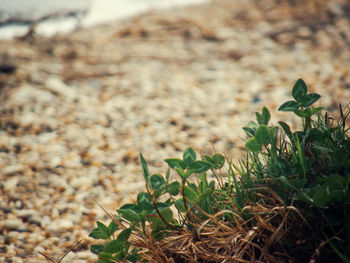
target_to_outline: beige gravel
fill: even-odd
[[[238,159],[243,148],[242,128],[264,104],[271,110],[274,123],[280,119],[293,121],[291,114],[276,112],[277,107],[289,98],[292,85],[300,77],[306,81],[310,90],[322,94],[320,104],[330,111],[335,111],[339,103],[347,104],[350,96],[350,6],[347,0],[325,1],[321,0],[293,1],[261,0],[218,0],[211,3],[145,14],[133,18],[50,38],[42,38],[34,34],[0,44],[0,262],[47,262],[37,251],[44,251],[55,260],[80,239],[87,239],[86,244],[69,254],[63,262],[94,262],[95,257],[87,252],[89,240],[87,236],[94,226],[95,220],[108,220],[95,202],[112,211],[135,198],[135,193],[143,189],[143,179],[137,156],[141,151],[149,162],[151,171],[165,172],[164,158],[181,156],[182,151],[190,146],[203,153],[212,153],[214,148]],[[16,67],[14,72],[3,72],[8,65]]]

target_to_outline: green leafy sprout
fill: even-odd
[[[146,190],[138,194],[136,203],[125,204],[117,210],[117,215],[108,214],[111,220],[108,226],[97,220],[97,227],[90,232],[90,237],[107,241],[90,246],[91,252],[98,255],[98,263],[123,262],[171,262],[212,262],[249,262],[253,261],[266,262],[312,262],[350,262],[350,150],[349,129],[346,125],[350,110],[339,105],[340,116],[337,120],[322,112],[323,107],[312,107],[321,97],[315,93],[308,93],[307,84],[300,78],[295,84],[292,90],[293,99],[282,104],[277,110],[296,114],[301,120],[302,130],[293,131],[287,123],[279,121],[277,126],[270,125],[271,115],[267,108],[263,107],[261,113],[256,112],[256,121],[251,121],[243,129],[248,137],[245,144],[247,151],[246,156],[237,164],[222,154],[205,155],[199,158],[193,148],[189,148],[184,151],[182,158],[168,158],[164,160],[169,167],[164,176],[158,173],[150,175],[146,159],[140,153],[140,160],[145,181]]]

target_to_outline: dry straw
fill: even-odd
[[[161,263],[198,262],[269,262],[273,263],[282,262],[295,262],[289,254],[285,244],[289,244],[286,240],[296,240],[298,233],[294,231],[296,225],[299,228],[308,225],[295,207],[291,206],[285,206],[281,200],[275,196],[274,192],[269,191],[269,195],[265,193],[259,192],[261,200],[269,200],[269,204],[258,203],[254,205],[247,206],[242,209],[241,213],[249,213],[254,215],[250,220],[246,221],[239,215],[235,212],[230,210],[223,210],[213,215],[206,214],[208,219],[200,223],[193,223],[193,230],[184,227],[176,231],[169,232],[169,235],[158,241],[153,238],[149,232],[147,236],[140,236],[135,233],[131,238],[131,242],[133,246],[144,249],[140,253],[141,257],[147,262]],[[234,217],[234,224],[224,219],[223,215],[229,213]]]

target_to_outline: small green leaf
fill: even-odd
[[[108,226],[108,229],[109,237],[114,234],[114,232],[118,229],[119,225],[115,222],[112,220]]]
[[[166,182],[169,182],[170,174],[170,168],[168,168],[166,174]]]
[[[288,101],[284,103],[279,107],[278,111],[294,111],[298,110],[299,106],[299,104],[295,101]]]
[[[141,212],[141,211],[138,206],[137,204],[126,204],[121,207],[119,208],[123,210],[126,209],[130,209],[135,211],[139,213]]]
[[[120,233],[117,238],[117,240],[124,243],[127,242],[132,232],[132,229],[130,228],[126,228],[128,229],[125,229],[121,232]]]
[[[133,249],[129,255],[128,254],[127,260],[131,262],[132,263],[136,263],[140,258],[138,254],[138,251],[141,249]]]
[[[146,161],[142,155],[141,153],[140,156],[140,160],[143,171],[143,173],[145,180],[146,184],[148,183],[149,173],[149,171],[148,166]]]
[[[262,115],[264,122],[264,123],[262,124],[267,125],[270,120],[271,116],[271,115],[268,109],[264,106],[262,110]]]
[[[100,244],[93,244],[95,245],[91,245],[90,250],[92,253],[98,255],[102,252],[103,252],[104,248],[104,245]]]
[[[115,239],[106,244],[106,245],[103,252],[109,253],[113,254],[118,252],[122,250],[124,248],[125,244],[125,243],[119,240]]]
[[[171,223],[173,220],[173,214],[171,209],[170,208],[166,208],[166,209],[161,210],[161,212],[160,212],[162,216],[167,222]]]
[[[321,187],[315,187],[312,192],[313,192],[311,197],[314,201],[314,204],[319,207],[324,207],[331,201],[331,197],[327,192],[325,188],[326,187],[319,186]]]
[[[310,109],[307,108],[307,109],[302,110],[298,110],[294,111],[295,114],[302,118],[309,118],[311,115]]]
[[[181,159],[173,158],[168,158],[164,160],[169,166],[170,168],[175,169],[177,168],[186,169],[187,167],[186,163],[182,160]]]
[[[166,191],[170,194],[174,196],[176,196],[179,192],[180,187],[180,183],[176,181],[171,183],[168,186]]]
[[[123,218],[131,222],[137,222],[141,219],[140,218],[138,211],[135,211],[131,209],[120,209],[116,211],[119,211],[117,212],[121,214]]]
[[[155,174],[150,177],[150,185],[151,189],[158,190],[160,190],[162,187],[165,188],[166,182],[162,175],[159,174]]]
[[[324,108],[322,107],[315,107],[317,108],[312,108],[311,111],[311,115],[312,115],[322,110]]]
[[[271,117],[270,113],[266,107],[263,107],[262,112],[262,114],[261,114],[257,112],[254,114],[256,114],[256,118],[259,125],[267,125]]]
[[[97,235],[98,239],[108,239],[110,237],[109,232],[109,231],[108,227],[101,222],[97,221],[97,229],[93,230],[92,234],[96,237]],[[98,230],[99,231],[94,231],[96,230]],[[92,236],[91,236],[91,237],[95,238]]]
[[[323,142],[325,134],[320,130],[316,128],[312,128],[312,129],[308,131],[308,138],[314,141],[316,141]]]
[[[262,144],[258,143],[256,139],[254,138],[252,138],[248,140],[245,144],[246,147],[249,151],[254,152],[258,152],[262,150]]]
[[[243,129],[249,137],[253,137],[255,134],[256,129],[258,128],[258,124],[257,123],[253,121],[249,121],[245,127],[243,127]]]
[[[97,262],[98,263],[112,263],[114,262],[108,259],[101,259],[100,256]],[[100,254],[105,254],[103,252]],[[109,253],[108,255],[110,255]]]
[[[118,255],[113,255],[113,253],[107,252],[103,252],[99,254],[99,258],[98,263],[112,263],[117,262],[116,260],[118,257]]]
[[[179,198],[175,203],[177,208],[178,208],[180,212],[185,213],[186,211],[184,204],[184,202],[183,198]]]
[[[260,113],[256,112],[255,111],[256,119],[259,125],[263,125],[264,123],[263,117]]]
[[[99,221],[97,221],[97,223],[98,229],[106,233],[108,233],[108,227],[101,222]]]
[[[307,87],[305,83],[302,79],[298,79],[293,88],[292,93],[293,98],[297,101],[300,102],[300,99],[307,94]]]
[[[308,195],[304,192],[303,192],[296,194],[297,195],[293,198],[296,200],[302,201],[303,202],[307,204],[314,205],[314,200]]]
[[[151,198],[149,194],[145,192],[140,192],[137,197],[137,203],[139,208],[144,211],[147,210],[152,209],[153,207],[151,203]]]
[[[198,201],[199,200],[197,200],[199,196],[196,192],[195,190],[188,186],[184,186],[184,197],[187,198],[185,199],[194,203]]]
[[[196,155],[195,151],[191,148],[189,148],[185,150],[183,154],[183,159],[187,166],[190,166],[196,159]]]
[[[261,125],[257,130],[255,135],[255,139],[258,144],[263,145],[267,145],[271,142],[269,140],[270,136],[270,133],[268,127],[264,125]]]
[[[193,162],[189,168],[195,172],[196,173],[200,173],[205,172],[214,166],[213,165],[213,164],[207,161],[202,160],[198,160],[194,162]]]
[[[254,137],[255,135],[255,130],[251,128],[247,127],[244,127],[242,128],[248,136],[249,137]]]
[[[254,121],[250,121],[247,123],[247,127],[252,128],[254,130],[256,130],[257,129],[259,125]]]
[[[215,162],[213,163],[217,166],[214,168],[218,169],[222,168],[224,165],[225,161],[225,157],[221,154],[217,154],[219,153],[215,154],[210,158]]]
[[[279,178],[278,176],[279,181],[283,183],[282,184],[286,187],[287,187],[287,189],[293,190],[297,190],[296,188],[288,178],[284,176],[280,176]]]
[[[209,162],[213,162],[212,158],[210,157],[211,156],[205,155],[203,156],[205,160]]]
[[[308,107],[315,103],[321,96],[318,94],[314,93],[310,93],[306,95],[301,98],[300,103],[301,103],[303,107]]]
[[[108,239],[109,237],[107,233],[103,232],[100,231],[99,228],[96,228],[92,230],[92,231],[89,235],[89,237],[91,237],[95,239]]]
[[[157,206],[159,210],[161,210],[165,208],[167,208],[172,205],[172,203],[162,202],[157,202],[156,205]]]
[[[280,121],[278,122],[284,131],[287,136],[288,136],[291,141],[294,139],[292,139],[293,137],[292,133],[289,126],[289,125],[284,122]]]

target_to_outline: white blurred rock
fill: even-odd
[[[23,171],[24,167],[22,164],[18,164],[14,165],[11,165],[4,167],[1,171],[2,174],[8,176],[10,176]]]
[[[17,185],[19,180],[19,178],[15,177],[14,177],[7,179],[4,183],[4,189],[9,192],[14,191],[15,191]]]
[[[46,89],[47,89],[55,94],[57,94],[67,98],[72,99],[76,98],[77,96],[76,92],[70,87],[65,84],[62,80],[56,77],[50,77],[45,83],[45,85]]]
[[[71,230],[74,226],[73,222],[71,220],[63,219],[57,219],[53,221],[47,226],[48,230],[55,232],[59,232],[69,230]]]
[[[24,85],[20,87],[13,92],[11,96],[11,101],[19,103],[29,102],[27,101],[31,100],[35,100],[41,103],[47,102],[47,103],[51,102],[55,99],[54,95],[47,91],[36,88],[27,84],[24,84]]]
[[[24,227],[24,225],[22,221],[14,219],[8,219],[3,222],[3,227],[7,230],[16,230],[23,229]]]
[[[18,210],[15,212],[17,216],[22,217],[31,217],[37,214],[37,211],[32,209],[20,209],[22,210]]]

